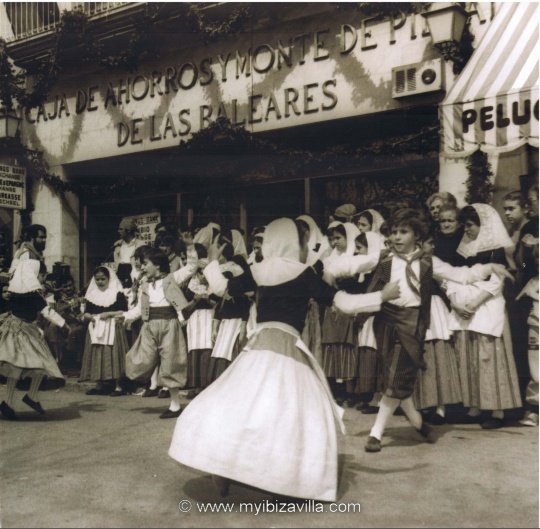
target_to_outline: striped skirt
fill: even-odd
[[[458,360],[460,378],[464,407],[477,407],[483,410],[500,410],[518,408],[522,406],[518,378],[512,351],[510,336],[507,331],[508,325],[507,321],[501,338],[469,331],[455,331],[455,347]]]
[[[92,344],[89,331],[87,332],[80,376],[79,381],[95,381],[118,380],[125,374],[125,362],[126,354],[129,349],[126,335],[123,324],[118,322],[115,326],[115,337],[113,346],[105,345]]]
[[[414,393],[415,406],[418,410],[462,402],[460,380],[457,359],[454,348],[451,341],[433,340],[425,343],[424,360],[427,368],[419,371]]]
[[[332,378],[348,380],[358,377],[358,362],[359,356],[358,349],[355,345],[339,343],[323,344],[323,370],[328,378]]]
[[[359,394],[380,392],[382,389],[382,368],[378,352],[376,349],[369,347],[358,347],[358,362],[357,383],[354,392]]]
[[[210,349],[200,349],[189,351],[187,357],[187,388],[204,388],[208,386],[210,382],[209,378],[209,369],[212,350]]]

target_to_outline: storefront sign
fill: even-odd
[[[134,216],[124,217],[123,220],[132,221],[136,223],[138,230],[138,237],[145,242],[145,244],[151,245],[155,239],[155,228],[161,221],[161,216],[159,212],[154,212]]]
[[[0,207],[14,209],[26,209],[26,168],[4,164],[0,164]]]
[[[36,145],[60,164],[176,146],[222,116],[252,132],[259,132],[391,111],[419,103],[405,99],[397,100],[392,97],[392,68],[405,64],[426,61],[436,57],[424,18],[417,13],[380,17],[366,17],[359,11],[332,9],[284,22],[269,29],[243,34],[211,44],[170,51],[163,49],[152,63],[143,64],[133,73],[119,72],[116,76],[107,71],[85,73],[82,65],[79,75],[64,79],[46,103],[37,108],[23,110],[24,128],[31,126]],[[488,17],[471,4],[468,9],[480,21]]]

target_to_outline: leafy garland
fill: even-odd
[[[275,155],[277,159],[287,159],[286,172],[298,173],[303,170],[310,171],[316,168],[328,171],[337,171],[341,165],[379,156],[386,161],[389,157],[395,159],[406,154],[425,154],[431,152],[438,152],[439,130],[438,122],[408,136],[392,139],[378,140],[365,145],[332,147],[320,152],[309,150],[287,148],[258,138],[241,126],[233,126],[227,118],[220,118],[206,128],[194,134],[189,141],[182,141],[176,149],[168,155],[160,158],[154,167],[143,177],[127,177],[116,183],[108,185],[94,184],[93,185],[67,181],[49,172],[49,168],[41,152],[27,149],[16,139],[3,139],[1,145],[16,158],[21,165],[27,169],[28,180],[27,187],[27,209],[31,211],[31,192],[32,182],[44,182],[57,194],[73,193],[80,198],[87,198],[107,196],[111,199],[136,193],[143,186],[146,190],[161,189],[167,184],[162,175],[172,175],[170,185],[174,186],[175,174],[178,170],[178,156],[205,155],[211,152],[217,155],[224,153],[237,156],[240,163],[248,157],[255,155]]]
[[[478,203],[484,203],[491,204],[494,188],[492,181],[493,173],[488,158],[487,154],[481,151],[477,151],[469,157],[467,167],[469,174],[466,184],[467,192],[465,199],[469,204]]]
[[[146,4],[144,13],[133,21],[134,32],[126,48],[116,55],[106,55],[102,42],[94,26],[89,24],[89,16],[79,8],[63,11],[60,22],[56,25],[52,45],[46,56],[38,65],[27,72],[14,72],[13,64],[7,52],[7,42],[0,36],[0,103],[9,111],[13,110],[15,100],[21,107],[29,109],[37,107],[45,102],[50,91],[57,81],[59,75],[66,62],[66,52],[78,46],[82,53],[82,59],[86,62],[96,62],[110,69],[124,69],[132,72],[136,70],[142,55],[153,50],[152,35],[151,31],[156,21],[161,20],[160,16],[167,3],[163,2]],[[251,19],[251,11],[250,4],[241,4],[233,10],[223,22],[210,22],[201,12],[201,8],[191,3],[178,3],[179,13],[178,21],[187,32],[200,35],[205,42],[216,40],[224,36],[239,33],[247,21]],[[30,93],[23,86],[28,75],[36,75],[36,82]]]

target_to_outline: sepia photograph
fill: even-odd
[[[476,528],[539,528],[539,122],[540,1],[451,2],[8,2],[0,3],[0,528],[172,528],[252,527],[259,528]]]

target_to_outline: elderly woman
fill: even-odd
[[[438,192],[433,194],[427,199],[426,204],[428,208],[432,221],[432,222],[437,223],[439,220],[439,214],[440,210],[443,205],[448,205],[457,206],[457,200],[455,196],[448,192]]]

